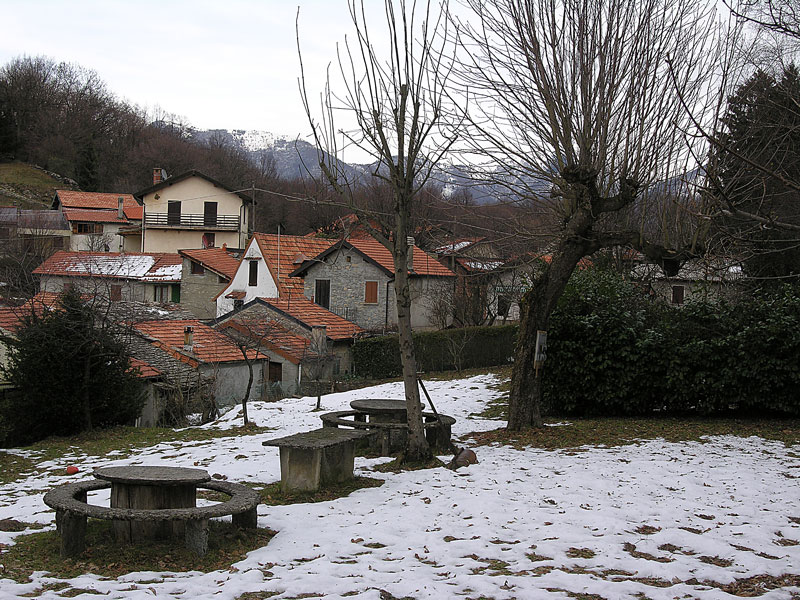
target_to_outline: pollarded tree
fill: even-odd
[[[329,80],[322,96],[321,121],[314,119],[306,90],[304,76],[301,82],[303,100],[317,147],[325,151],[319,155],[323,177],[337,193],[340,201],[359,216],[361,224],[392,253],[400,348],[407,407],[409,434],[405,460],[424,460],[431,454],[424,434],[411,325],[412,298],[408,271],[409,239],[413,234],[410,218],[420,202],[420,194],[435,167],[455,140],[455,134],[439,136],[445,85],[452,60],[451,45],[447,35],[447,3],[438,4],[431,0],[419,3],[402,0],[384,0],[385,23],[378,33],[370,29],[364,1],[347,0],[355,38],[345,41],[339,52],[338,63],[341,80],[335,85]],[[370,176],[384,183],[390,195],[390,210],[371,210],[357,204],[354,193],[355,184],[341,168],[341,151],[336,136],[343,136],[347,144],[356,146],[373,160]],[[354,130],[342,131],[334,121],[335,113],[355,122]]]
[[[637,247],[673,274],[681,262],[696,252],[697,228],[684,221],[682,235],[673,248],[645,239],[641,223],[647,221],[648,209],[664,205],[650,200],[675,187],[681,175],[692,169],[690,147],[684,134],[693,126],[685,105],[697,110],[710,92],[709,83],[715,72],[717,23],[712,4],[686,0],[465,0],[473,15],[462,23],[461,65],[458,78],[464,93],[472,94],[466,116],[471,127],[465,152],[490,162],[495,179],[534,209],[550,213],[551,257],[521,301],[521,325],[512,378],[508,427],[513,430],[540,425],[540,379],[534,365],[534,345],[537,330],[547,330],[549,317],[579,261],[604,247],[627,245]]]
[[[127,347],[105,322],[102,314],[83,300],[77,291],[69,291],[61,296],[57,307],[49,309],[31,304],[14,336],[3,336],[2,341],[8,348],[8,358],[4,373],[20,393],[11,395],[3,405],[1,417],[10,430],[6,441],[16,444],[29,443],[51,435],[68,435],[95,428],[132,422],[140,413],[144,397],[140,383],[131,368]]]

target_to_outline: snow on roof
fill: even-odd
[[[48,275],[102,277],[129,279],[151,282],[177,282],[181,281],[182,259],[178,254],[160,253],[118,253],[57,251],[32,272],[38,275]]]

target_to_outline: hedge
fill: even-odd
[[[488,367],[509,364],[512,358],[517,327],[512,325],[492,327],[477,327],[413,333],[418,369],[424,371],[438,371],[458,369]],[[352,347],[355,374],[361,377],[381,379],[400,376],[402,372],[397,334],[358,340]]]

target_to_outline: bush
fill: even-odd
[[[512,360],[514,343],[517,331],[517,326],[508,325],[495,327],[479,327],[419,332],[414,334],[414,342],[418,369],[424,371],[434,371],[486,367],[508,364]],[[378,379],[396,377],[403,373],[400,358],[398,336],[392,335],[364,339],[356,342],[352,348],[355,373],[359,376]]]
[[[550,414],[581,416],[609,416],[663,414],[728,415],[739,414],[800,415],[800,336],[795,335],[800,321],[800,289],[788,287],[777,293],[753,295],[733,303],[702,301],[675,307],[647,301],[633,285],[610,273],[588,270],[575,274],[551,319],[548,337],[548,358],[543,373],[543,410]]]
[[[5,445],[28,444],[52,435],[70,435],[86,429],[130,423],[140,414],[143,401],[140,381],[130,369],[130,359],[125,346],[106,329],[100,326],[100,316],[83,303],[77,292],[62,295],[59,308],[39,314],[33,312],[23,318],[23,324],[14,337],[4,337],[3,342],[8,346],[8,358],[5,373],[9,380],[17,389],[17,393],[6,394],[0,402],[1,442]]]

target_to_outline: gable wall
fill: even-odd
[[[278,288],[255,240],[252,239],[233,278],[223,292],[217,299],[216,317],[222,316],[234,309],[234,299],[224,297],[232,291],[244,291],[246,295],[244,299],[245,304],[258,297],[271,298],[278,297]],[[249,263],[251,258],[258,259],[258,280],[256,286],[249,286]]]

